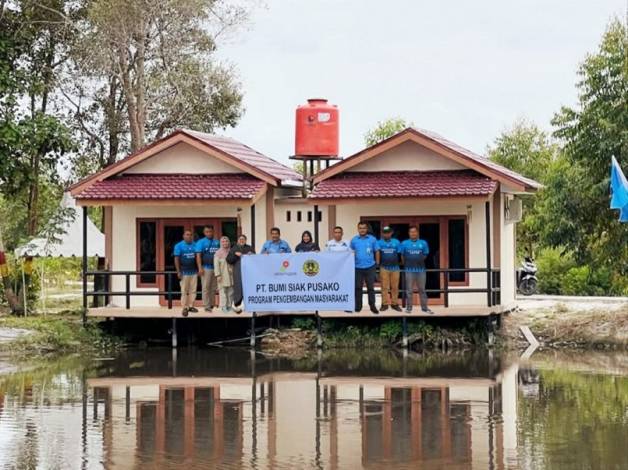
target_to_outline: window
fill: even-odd
[[[448,222],[448,232],[449,268],[456,269],[466,268],[466,226],[465,219],[450,219]],[[450,282],[466,282],[466,273],[462,272],[454,272],[449,274],[449,278]]]
[[[156,221],[140,221],[138,233],[139,238],[138,251],[138,271],[156,271],[157,251],[156,241],[157,227]],[[155,274],[141,274],[139,277],[139,284],[144,285],[153,285],[157,282]]]
[[[292,211],[288,210],[286,212],[286,222],[290,222],[291,220],[291,212]]]
[[[297,222],[301,222],[302,220],[302,213],[301,211],[297,211]]]
[[[308,211],[307,214],[307,220],[308,222],[312,222],[312,211]]]
[[[322,220],[322,211],[317,211],[317,218],[318,222],[321,222]]]

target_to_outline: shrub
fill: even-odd
[[[538,276],[539,280],[538,285],[539,292],[545,294],[562,294],[562,289],[563,279],[566,274],[575,264],[573,258],[569,252],[563,253],[563,250],[556,248],[545,248],[540,251],[536,259],[538,270]]]

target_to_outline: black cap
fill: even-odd
[[[386,226],[381,230],[385,233],[389,233],[394,231],[393,230],[390,226]]]

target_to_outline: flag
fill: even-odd
[[[613,155],[611,165],[611,169],[610,186],[611,194],[610,209],[620,209],[620,222],[628,222],[628,181],[615,157]]]

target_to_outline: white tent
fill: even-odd
[[[17,257],[31,256],[36,257],[82,257],[83,253],[83,230],[81,213],[76,209],[76,205],[74,200],[67,191],[64,195],[61,203],[62,207],[75,209],[74,216],[65,225],[59,238],[58,242],[50,243],[44,238],[35,238],[20,247],[16,248],[15,253]],[[87,225],[87,257],[105,257],[105,238],[103,233],[88,218]]]

